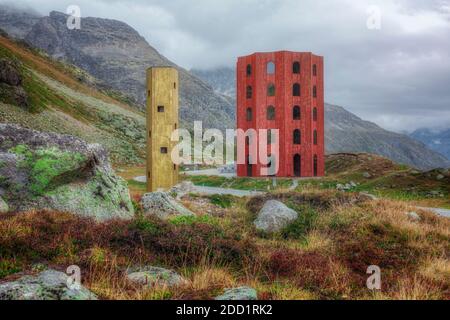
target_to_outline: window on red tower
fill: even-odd
[[[251,64],[248,64],[246,69],[246,73],[247,77],[250,77],[252,74],[252,68]]]
[[[247,86],[246,91],[246,95],[247,99],[251,99],[253,94],[253,90],[251,86]]]
[[[301,120],[301,111],[300,106],[294,106],[293,111],[293,120]]]
[[[272,62],[268,62],[267,65],[267,74],[274,74],[275,72],[275,64]]]
[[[247,108],[246,113],[246,120],[248,121],[252,121],[252,110],[251,108]]]
[[[293,96],[300,96],[301,94],[301,89],[300,84],[296,83],[293,86]]]
[[[315,145],[319,144],[318,143],[318,135],[317,130],[314,130],[313,137],[314,146]]]
[[[318,113],[317,108],[314,108],[313,111],[313,121],[317,121],[318,117]]]
[[[315,85],[313,88],[313,97],[316,98],[317,98],[317,88]]]
[[[269,106],[267,109],[267,120],[275,120],[276,115],[274,106]]]
[[[270,96],[275,96],[275,85],[272,83],[270,83],[267,88],[267,95]]]
[[[301,143],[301,131],[299,129],[295,129],[293,135],[293,140],[295,141],[293,141],[295,145],[300,145]]]
[[[296,74],[300,74],[300,63],[297,61],[293,63],[293,73]]]
[[[267,132],[267,144],[270,145],[272,144],[272,131],[269,129]]]
[[[313,66],[313,76],[317,76],[317,66],[315,63]]]

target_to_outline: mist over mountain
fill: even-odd
[[[448,158],[446,159],[450,159],[450,129],[444,130],[434,130],[425,128],[421,129],[415,131],[410,134],[411,137],[422,142],[426,145],[433,150],[442,154]]]

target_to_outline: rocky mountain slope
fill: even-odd
[[[434,131],[430,129],[419,129],[410,134],[411,137],[426,144],[431,149],[442,154],[450,160],[450,129],[437,131]]]
[[[405,135],[388,131],[371,122],[365,121],[341,107],[329,104],[325,104],[325,120],[326,150],[328,154],[346,152],[364,152],[376,154],[384,156],[396,162],[406,164],[421,169],[426,170],[441,167],[450,167],[450,161],[440,154],[430,149],[424,144]],[[194,70],[194,73],[213,86],[219,93],[224,94],[229,92],[233,92],[236,82],[235,77],[231,75],[234,71],[230,68],[220,68],[216,70]],[[230,99],[234,99],[233,95]]]
[[[115,163],[136,163],[142,161],[145,151],[145,118],[144,114],[113,98],[86,85],[78,69],[58,63],[25,46],[5,37],[0,36],[0,65],[4,66],[0,73],[0,123],[6,123],[17,124],[25,128],[48,132],[67,134],[78,137],[90,143],[99,143],[106,147]]]
[[[32,28],[27,32],[28,28],[22,27],[20,32],[16,32],[17,28],[14,17],[0,20],[0,28],[23,39],[32,46],[43,50],[53,57],[76,65],[102,81],[103,85],[120,91],[131,97],[143,108],[146,98],[145,82],[146,78],[146,68],[153,66],[174,66],[180,71],[180,91],[181,95],[180,108],[180,114],[183,125],[188,127],[192,126],[194,120],[200,120],[204,122],[204,127],[225,129],[234,126],[234,107],[227,99],[216,93],[210,86],[158,53],[153,47],[131,27],[120,21],[96,18],[82,18],[80,30],[69,30],[66,25],[67,15],[57,12],[51,12],[50,15],[36,20],[34,16],[30,16],[27,25],[32,24]]]
[[[364,152],[382,155],[399,163],[407,164],[420,169],[431,169],[439,167],[450,167],[450,161],[440,154],[431,150],[422,143],[411,138],[406,135],[396,133],[385,130],[371,122],[365,121],[341,107],[327,104],[326,107],[326,121],[325,119],[327,153],[350,152]]]

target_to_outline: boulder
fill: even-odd
[[[438,181],[442,180],[446,177],[442,174],[438,174],[436,178]]]
[[[0,214],[3,213],[7,213],[9,211],[9,207],[7,203],[0,197]]]
[[[143,209],[145,215],[152,215],[157,217],[161,219],[167,219],[171,216],[191,216],[195,215],[195,214],[180,204],[168,194],[164,192],[155,192],[151,193],[148,193],[143,196],[141,201],[141,205]]]
[[[0,300],[97,300],[97,296],[85,288],[81,284],[77,287],[69,287],[68,276],[64,273],[53,270],[47,270],[35,276],[24,276],[16,281],[4,283],[0,284]]]
[[[298,213],[280,202],[275,200],[271,200],[266,202],[262,209],[260,211],[257,218],[254,223],[257,230],[266,232],[271,233],[280,231],[298,218]]]
[[[240,288],[227,289],[224,293],[224,294],[219,296],[215,298],[215,300],[228,301],[235,301],[233,300],[244,301],[256,300],[258,299],[256,290],[252,288],[248,287],[238,287]]]
[[[6,200],[11,211],[24,211],[32,209],[45,209],[68,212],[83,216],[92,217],[99,221],[115,218],[132,218],[135,214],[126,182],[115,174],[110,164],[107,152],[102,146],[95,144],[89,144],[73,136],[39,132],[7,124],[0,124],[0,196]]]
[[[0,83],[4,83],[11,86],[20,86],[22,83],[22,78],[20,72],[18,71],[18,67],[13,61],[5,59],[0,59]]]
[[[127,280],[133,283],[144,286],[155,286],[176,287],[184,284],[187,282],[184,278],[174,271],[162,268],[150,266],[141,267],[134,269],[129,269],[127,272]]]

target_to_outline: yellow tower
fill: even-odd
[[[179,99],[178,88],[178,72],[175,68],[169,67],[152,67],[147,70],[147,132],[147,191],[152,192],[169,189],[178,183],[178,167],[172,162],[171,155],[173,149],[177,143],[171,141],[172,132],[178,128]]]

